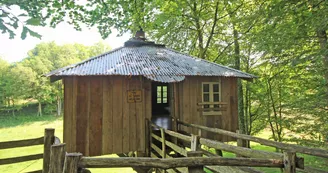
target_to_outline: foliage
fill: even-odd
[[[0,77],[4,79],[0,81],[0,90],[4,91],[1,97],[1,103],[8,108],[11,109],[17,110],[18,108],[15,102],[21,99],[26,99],[35,100],[39,103],[38,110],[38,115],[42,115],[42,105],[58,103],[56,109],[61,109],[62,100],[63,98],[62,85],[60,81],[54,83],[50,83],[49,79],[42,76],[44,74],[56,69],[81,61],[104,52],[110,50],[109,46],[101,42],[95,44],[91,46],[86,46],[79,44],[74,44],[58,45],[53,42],[45,43],[38,44],[35,48],[28,52],[28,57],[17,63],[10,65],[4,61],[0,61],[0,70],[4,72]],[[48,105],[46,111],[47,114],[54,106]],[[57,114],[60,114],[60,110],[57,110]]]
[[[8,34],[11,39],[15,37],[17,32],[15,31],[21,28],[21,32],[20,37],[24,40],[28,34],[33,37],[41,39],[41,35],[31,29],[31,27],[36,26],[44,26],[49,25],[55,27],[59,23],[63,21],[67,15],[73,17],[77,18],[81,14],[76,11],[83,11],[82,6],[74,1],[69,0],[55,1],[47,1],[49,0],[41,1],[19,0],[0,0],[0,30],[4,34]],[[75,29],[81,29],[77,24]],[[76,22],[70,22],[73,24]]]
[[[34,1],[36,2],[6,0],[0,3],[0,29],[14,37],[17,19],[11,12],[11,8],[16,5],[27,15],[17,16],[18,20],[22,16],[24,26],[33,25],[43,26],[47,24],[54,26],[65,19],[69,21],[76,29],[81,29],[80,25],[84,24],[90,27],[97,27],[103,38],[108,37],[114,27],[121,33],[134,32],[141,27],[148,33],[148,38],[173,48],[192,55],[238,69],[259,76],[253,83],[243,81],[238,83],[240,131],[250,134],[257,133],[267,126],[271,129],[273,139],[279,141],[290,140],[294,138],[303,138],[299,136],[290,136],[290,132],[307,134],[308,139],[321,141],[327,137],[328,125],[328,39],[327,35],[328,25],[328,2],[323,0],[300,1],[270,0],[227,0],[219,1],[189,0],[185,1],[133,0],[114,1],[108,0],[92,0],[79,4],[74,1]],[[85,47],[78,45],[59,47],[52,43],[39,45],[29,53],[29,57],[22,62],[9,66],[0,61],[0,70],[9,68],[13,73],[4,73],[0,78],[10,75],[20,72],[25,73],[32,69],[31,81],[27,82],[17,76],[19,80],[7,82],[20,82],[32,87],[23,89],[18,92],[32,91],[22,97],[10,92],[10,88],[0,96],[3,104],[8,104],[2,99],[35,98],[41,103],[48,103],[60,100],[61,90],[61,85],[57,83],[53,85],[39,76],[46,72],[78,61],[104,51],[101,46],[85,51]],[[27,33],[34,34],[23,27],[22,39]],[[6,91],[6,85],[0,83],[0,91]]]

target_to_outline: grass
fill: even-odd
[[[62,117],[46,116],[39,117],[35,116],[21,116],[14,116],[16,117],[8,116],[0,116],[0,141],[8,141],[26,139],[39,137],[43,136],[45,128],[55,128],[55,135],[62,140],[63,132]],[[14,164],[4,165],[0,165],[0,172],[13,173],[26,172],[30,171],[39,170],[42,168],[42,159],[39,160],[31,161]],[[42,153],[43,151],[43,145],[36,145],[38,146],[25,147],[9,149],[0,150],[0,159],[5,158],[27,155]],[[109,173],[119,173],[123,172],[130,173],[135,173],[131,168],[116,168],[114,169],[89,169],[94,173]],[[115,155],[108,155],[111,157],[118,157]]]
[[[46,116],[38,117],[34,116],[24,116],[20,115],[15,117],[9,116],[0,116],[0,141],[8,141],[24,139],[40,137],[43,136],[44,130],[46,128],[56,128],[55,135],[61,139],[63,134],[62,117]],[[24,162],[16,164],[2,165],[0,167],[0,172],[15,172],[25,172],[29,171],[38,170],[42,168],[42,160],[32,161]],[[42,145],[37,146],[29,147],[23,147],[19,148],[11,149],[0,150],[0,159],[4,158],[20,156],[34,154],[42,153],[43,151]],[[318,157],[300,154],[298,156],[304,157],[305,165],[310,166],[328,171],[328,159],[318,158]],[[130,173],[135,172],[130,168],[116,168],[114,169],[91,169],[92,172],[101,173],[116,173],[123,172]],[[274,152],[276,150],[272,147],[265,146],[254,143],[251,143],[252,149],[268,151]],[[268,173],[280,173],[280,169],[270,168],[256,168]],[[265,131],[258,136],[263,138],[267,138],[269,136],[269,132]],[[234,153],[223,152],[224,157],[235,157]],[[118,157],[115,155],[109,155],[109,157]]]

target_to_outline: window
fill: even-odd
[[[167,86],[157,86],[157,103],[166,103],[168,102],[167,97]]]
[[[220,102],[221,100],[221,87],[220,82],[203,82],[202,85],[202,102],[205,103],[209,103],[203,105],[204,110],[203,113],[205,115],[210,115],[214,113],[212,112],[218,112],[220,111],[215,111],[208,109],[211,108],[218,108],[221,106],[217,104],[214,104],[214,102]]]

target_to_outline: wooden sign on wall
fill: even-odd
[[[141,90],[128,90],[128,103],[131,103],[142,102],[142,96],[141,92],[142,94]]]

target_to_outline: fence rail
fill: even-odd
[[[3,149],[8,149],[20,147],[26,147],[30,146],[41,145],[43,144],[43,153],[29,155],[6,158],[0,159],[0,165],[3,165],[17,163],[34,160],[43,159],[43,169],[41,170],[31,171],[34,173],[44,172],[48,173],[49,168],[50,156],[50,148],[52,144],[54,144],[55,141],[59,142],[58,138],[54,136],[55,130],[56,129],[48,128],[44,130],[44,136],[42,137],[21,140],[11,141],[0,142],[0,150]]]
[[[178,124],[175,126],[181,125],[198,129],[198,130],[202,130],[215,133],[232,137],[237,138],[237,141],[242,139],[243,140],[247,140],[259,143],[263,145],[274,147],[287,151],[291,151],[297,153],[307,154],[309,155],[321,157],[328,158],[328,151],[326,150],[308,147],[301,146],[293,144],[289,144],[268,140],[248,135],[236,133],[216,128],[212,128],[195,124],[186,123],[177,119],[173,119]],[[202,138],[200,140],[201,144],[206,146],[220,150],[231,152],[241,156],[249,157],[268,158],[277,159],[281,159],[285,156],[281,153],[269,152],[264,151],[254,150],[247,148],[236,146],[226,144],[218,141]],[[304,166],[304,158],[300,157],[296,157],[295,159],[297,170],[301,172],[315,173],[319,173],[328,172],[319,169],[308,166]]]
[[[273,141],[264,139],[257,137],[252,136],[243,134],[240,134],[220,129],[216,128],[212,128],[195,124],[190,124],[177,120],[178,124],[185,125],[183,126],[191,127],[219,134],[234,137],[240,139],[247,140],[259,143],[265,145],[279,148],[285,150],[291,150],[300,153],[316,156],[327,158],[328,158],[328,151],[326,150],[302,146],[293,144],[289,144]]]
[[[38,137],[40,138],[27,139],[23,140],[11,141],[0,142],[0,149],[6,149],[20,147],[30,146],[43,144],[44,142],[44,137]]]

